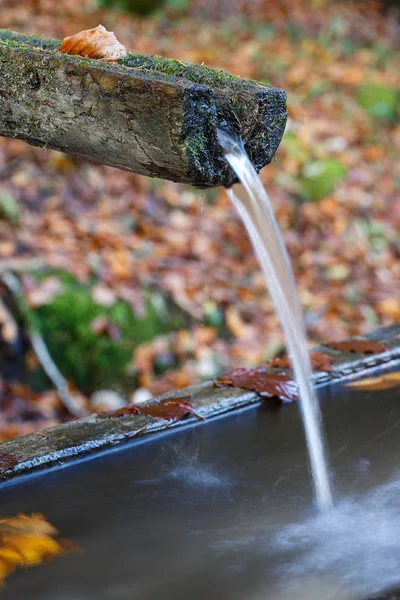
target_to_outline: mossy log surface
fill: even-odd
[[[235,182],[235,176],[223,157],[217,139],[217,128],[221,127],[241,137],[257,172],[272,160],[283,134],[287,116],[285,91],[258,82],[243,80],[216,69],[182,63],[176,60],[152,56],[130,54],[115,64],[62,54],[58,50],[61,41],[34,36],[27,36],[0,29],[0,135],[21,139],[33,145],[58,150],[95,162],[150,176],[206,187],[221,185],[228,187]]]

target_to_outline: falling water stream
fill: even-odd
[[[285,337],[299,391],[301,412],[304,426],[315,493],[316,504],[321,512],[332,508],[332,493],[328,463],[326,455],[324,437],[319,406],[312,380],[312,371],[307,347],[304,321],[290,262],[269,198],[253,166],[244,149],[243,144],[223,131],[218,131],[219,141],[225,153],[225,157],[243,185],[245,193],[239,196],[232,188],[228,192],[230,197],[246,227],[254,249],[263,271],[266,283],[272,297]]]

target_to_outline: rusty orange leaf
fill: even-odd
[[[67,37],[63,40],[59,50],[64,53],[76,55],[96,59],[100,59],[108,61],[115,61],[127,55],[126,50],[124,46],[118,42],[114,32],[109,32],[101,24],[95,28],[82,31],[72,36]]]

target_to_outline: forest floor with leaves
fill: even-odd
[[[84,162],[50,150],[35,149],[17,140],[0,138],[0,274],[12,269],[20,279],[30,314],[81,407],[90,412],[120,408],[118,402],[135,401],[219,375],[226,370],[263,364],[283,351],[281,331],[247,235],[224,189],[201,191]],[[260,173],[274,207],[290,255],[306,317],[310,346],[367,332],[400,319],[400,175],[399,24],[394,13],[384,13],[375,2],[300,0],[233,2],[231,13],[221,12],[218,2],[195,0],[184,10],[167,9],[147,18],[96,7],[94,1],[71,0],[65,5],[48,0],[0,1],[0,28],[60,38],[103,23],[128,49],[223,68],[242,77],[267,81],[288,92],[289,123],[274,162]],[[25,331],[24,319],[5,285],[0,290],[0,359],[3,375],[0,381],[0,440],[26,433],[72,418],[44,376]],[[112,389],[115,396],[97,392]]]

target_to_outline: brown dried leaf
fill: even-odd
[[[100,59],[108,61],[115,61],[127,55],[125,47],[119,43],[114,33],[108,31],[101,24],[97,27],[89,30],[85,30],[64,39],[59,49],[63,53],[78,55],[94,59]]]
[[[317,371],[324,371],[328,372],[332,371],[332,365],[334,357],[323,353],[315,352],[311,352],[310,356],[312,368]],[[282,358],[276,358],[268,362],[268,366],[276,368],[285,369],[291,369],[291,364],[290,360],[287,356]]]
[[[388,350],[388,347],[384,344],[378,342],[366,340],[349,340],[347,341],[327,343],[326,346],[336,350],[353,353],[374,354],[380,353]]]
[[[334,357],[323,353],[315,352],[311,352],[310,356],[311,360],[312,368],[318,371],[332,372],[332,364],[334,360]]]
[[[355,389],[366,390],[383,390],[392,388],[400,386],[400,372],[395,372],[393,373],[385,374],[374,377],[362,379],[357,381],[353,381],[348,383],[346,387],[350,387]]]
[[[12,453],[0,453],[0,474],[4,473],[13,467],[16,466],[21,459],[21,458],[22,457]]]
[[[129,405],[115,411],[109,411],[104,413],[100,413],[96,416],[103,418],[117,417],[129,414],[135,414],[146,415],[175,422],[190,414],[195,416],[201,419],[202,417],[197,414],[192,404],[188,401],[184,399],[172,399],[143,406]]]
[[[142,413],[150,416],[170,420],[173,422],[177,421],[190,414],[195,416],[201,419],[200,415],[197,414],[193,406],[190,402],[183,399],[171,399],[159,403],[141,407]]]
[[[287,375],[269,373],[265,367],[260,367],[253,369],[239,368],[219,378],[215,384],[218,387],[237,387],[257,392],[264,397],[269,398],[277,397],[286,402],[290,402],[298,399],[298,394],[292,378]]]

